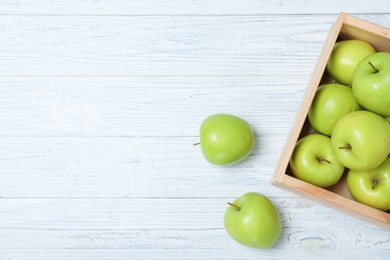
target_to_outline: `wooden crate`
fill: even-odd
[[[390,52],[390,30],[372,23],[344,13],[340,13],[339,17],[332,27],[330,31],[315,69],[292,127],[272,178],[272,183],[287,190],[350,215],[361,219],[386,229],[390,229],[390,212],[381,211],[354,201],[349,193],[346,182],[346,172],[339,182],[330,188],[324,189],[300,180],[294,177],[289,166],[289,161],[297,141],[304,136],[315,132],[310,126],[307,117],[308,111],[317,89],[319,85],[326,83],[333,83],[336,81],[326,74],[326,64],[336,41],[348,39],[358,39],[366,41],[372,44],[377,51],[383,51]]]

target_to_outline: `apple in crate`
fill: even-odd
[[[274,205],[265,195],[255,192],[248,192],[239,197],[232,203],[228,203],[229,205],[224,216],[224,225],[227,232],[236,242],[246,246],[260,249],[264,249],[272,247],[278,239],[281,233],[282,224],[278,213]]]
[[[360,171],[364,171],[372,169],[380,165],[390,153],[390,124],[382,117],[372,112],[364,110],[360,110],[347,114],[338,121],[334,127],[331,138],[332,148],[336,155],[339,162],[346,167],[352,170]]]
[[[390,210],[390,157],[388,157],[383,163],[376,168],[366,171],[356,171],[350,170],[347,177],[347,181],[348,189],[351,195],[355,200],[364,204],[375,208],[381,210],[385,211]]]
[[[295,177],[299,179],[323,188],[328,187],[337,183],[343,174],[345,167],[339,163],[331,145],[330,137],[320,134],[310,134],[300,139],[296,144],[292,155],[290,159],[290,167]]]
[[[340,84],[324,84],[320,86],[317,90],[314,98],[308,112],[308,118],[311,126],[317,131],[327,136],[331,136],[333,128],[336,123],[340,118],[349,113],[355,111],[362,109],[362,108],[356,100],[350,87]]]
[[[326,69],[329,75],[334,78],[338,82],[345,85],[351,85],[354,71],[360,61],[364,58],[376,52],[375,48],[367,42],[360,40],[345,40],[337,42],[334,45],[330,56],[328,60]]]
[[[238,162],[248,157],[252,150],[254,145],[254,135],[250,124],[246,121],[236,116],[228,114],[215,114],[206,118],[202,123],[200,129],[200,144],[203,155],[207,161],[215,165],[222,166],[230,165]]]
[[[357,66],[353,76],[352,87],[353,93],[359,103],[365,108],[370,111],[383,116],[390,116],[390,53],[384,52],[378,52],[363,59]]]

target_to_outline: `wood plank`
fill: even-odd
[[[223,217],[229,197],[211,198],[98,199],[0,199],[0,211],[2,231],[0,238],[0,254],[1,258],[46,259],[60,259],[77,257],[84,259],[194,259],[217,258],[244,259],[273,258],[277,254],[278,258],[299,258],[304,256],[312,258],[348,258],[369,255],[375,259],[383,256],[389,242],[388,232],[356,219],[300,198],[271,198],[280,213],[283,227],[281,237],[275,246],[268,250],[256,250],[242,247],[227,236],[223,226]]]
[[[223,1],[225,0],[202,0],[198,1],[184,0],[157,1],[149,0],[138,1],[134,0],[58,0],[54,1],[46,0],[3,0],[0,9],[0,14],[15,14],[22,15],[29,14],[68,15],[172,15],[221,15],[228,14],[232,15],[249,14],[263,14],[267,15],[284,14],[336,14],[340,12],[357,13],[374,13],[381,14],[389,11],[388,1],[384,0],[377,0],[373,3],[368,5],[366,0],[357,0],[353,1],[343,0],[296,1],[250,0],[241,1],[237,0]]]
[[[120,16],[5,16],[0,16],[1,31],[0,38],[0,58],[1,76],[129,76],[156,75],[193,75],[197,76],[218,75],[250,75],[291,76],[304,71],[307,74],[312,72],[329,30],[335,19],[333,16],[220,16],[206,17],[166,16],[136,16],[132,17]],[[386,15],[373,15],[366,17],[385,26],[390,26]]]
[[[238,194],[251,190],[260,191],[279,196],[295,197],[297,196],[271,185],[271,177],[282,146],[277,135],[263,135],[256,143],[253,153],[244,161],[231,167],[219,167],[209,164],[202,156],[200,148],[192,145],[197,138],[191,137],[74,137],[11,137],[1,138],[0,155],[0,170],[1,174],[0,189],[0,197],[5,198],[81,198],[109,197],[220,197],[229,194]]]
[[[126,77],[122,78],[100,77],[71,78],[59,77],[0,77],[0,97],[0,136],[142,136],[198,136],[200,123],[208,116],[215,113],[230,113],[242,117],[248,121],[259,136],[263,134],[279,134],[282,139],[287,135],[300,103],[309,78],[307,71],[288,79],[284,76],[224,77]]]

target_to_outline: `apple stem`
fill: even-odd
[[[374,179],[373,180],[373,184],[371,188],[373,191],[378,183],[379,185],[379,180],[376,178]]]
[[[374,69],[375,73],[378,73],[379,72],[371,62],[370,61],[368,62],[370,66]]]
[[[352,148],[351,145],[347,144],[346,146],[339,147],[339,149],[351,149]]]
[[[194,143],[193,146],[201,145],[200,144],[200,142],[196,142],[198,143]]]
[[[330,164],[332,163],[328,160],[323,158],[318,158],[318,161],[321,162],[328,162],[326,163]]]
[[[242,209],[238,206],[232,203],[228,202],[226,203],[229,204],[231,206],[235,207],[239,210],[240,210]]]

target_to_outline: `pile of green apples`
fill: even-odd
[[[336,82],[323,84],[318,87],[308,112],[308,118],[310,125],[316,132],[302,137],[296,144],[289,163],[292,173],[299,179],[320,187],[327,188],[337,183],[345,172],[347,176],[347,187],[354,200],[377,209],[385,211],[390,211],[390,52],[377,52],[370,43],[360,40],[343,40],[335,43],[326,66],[326,72]]]

